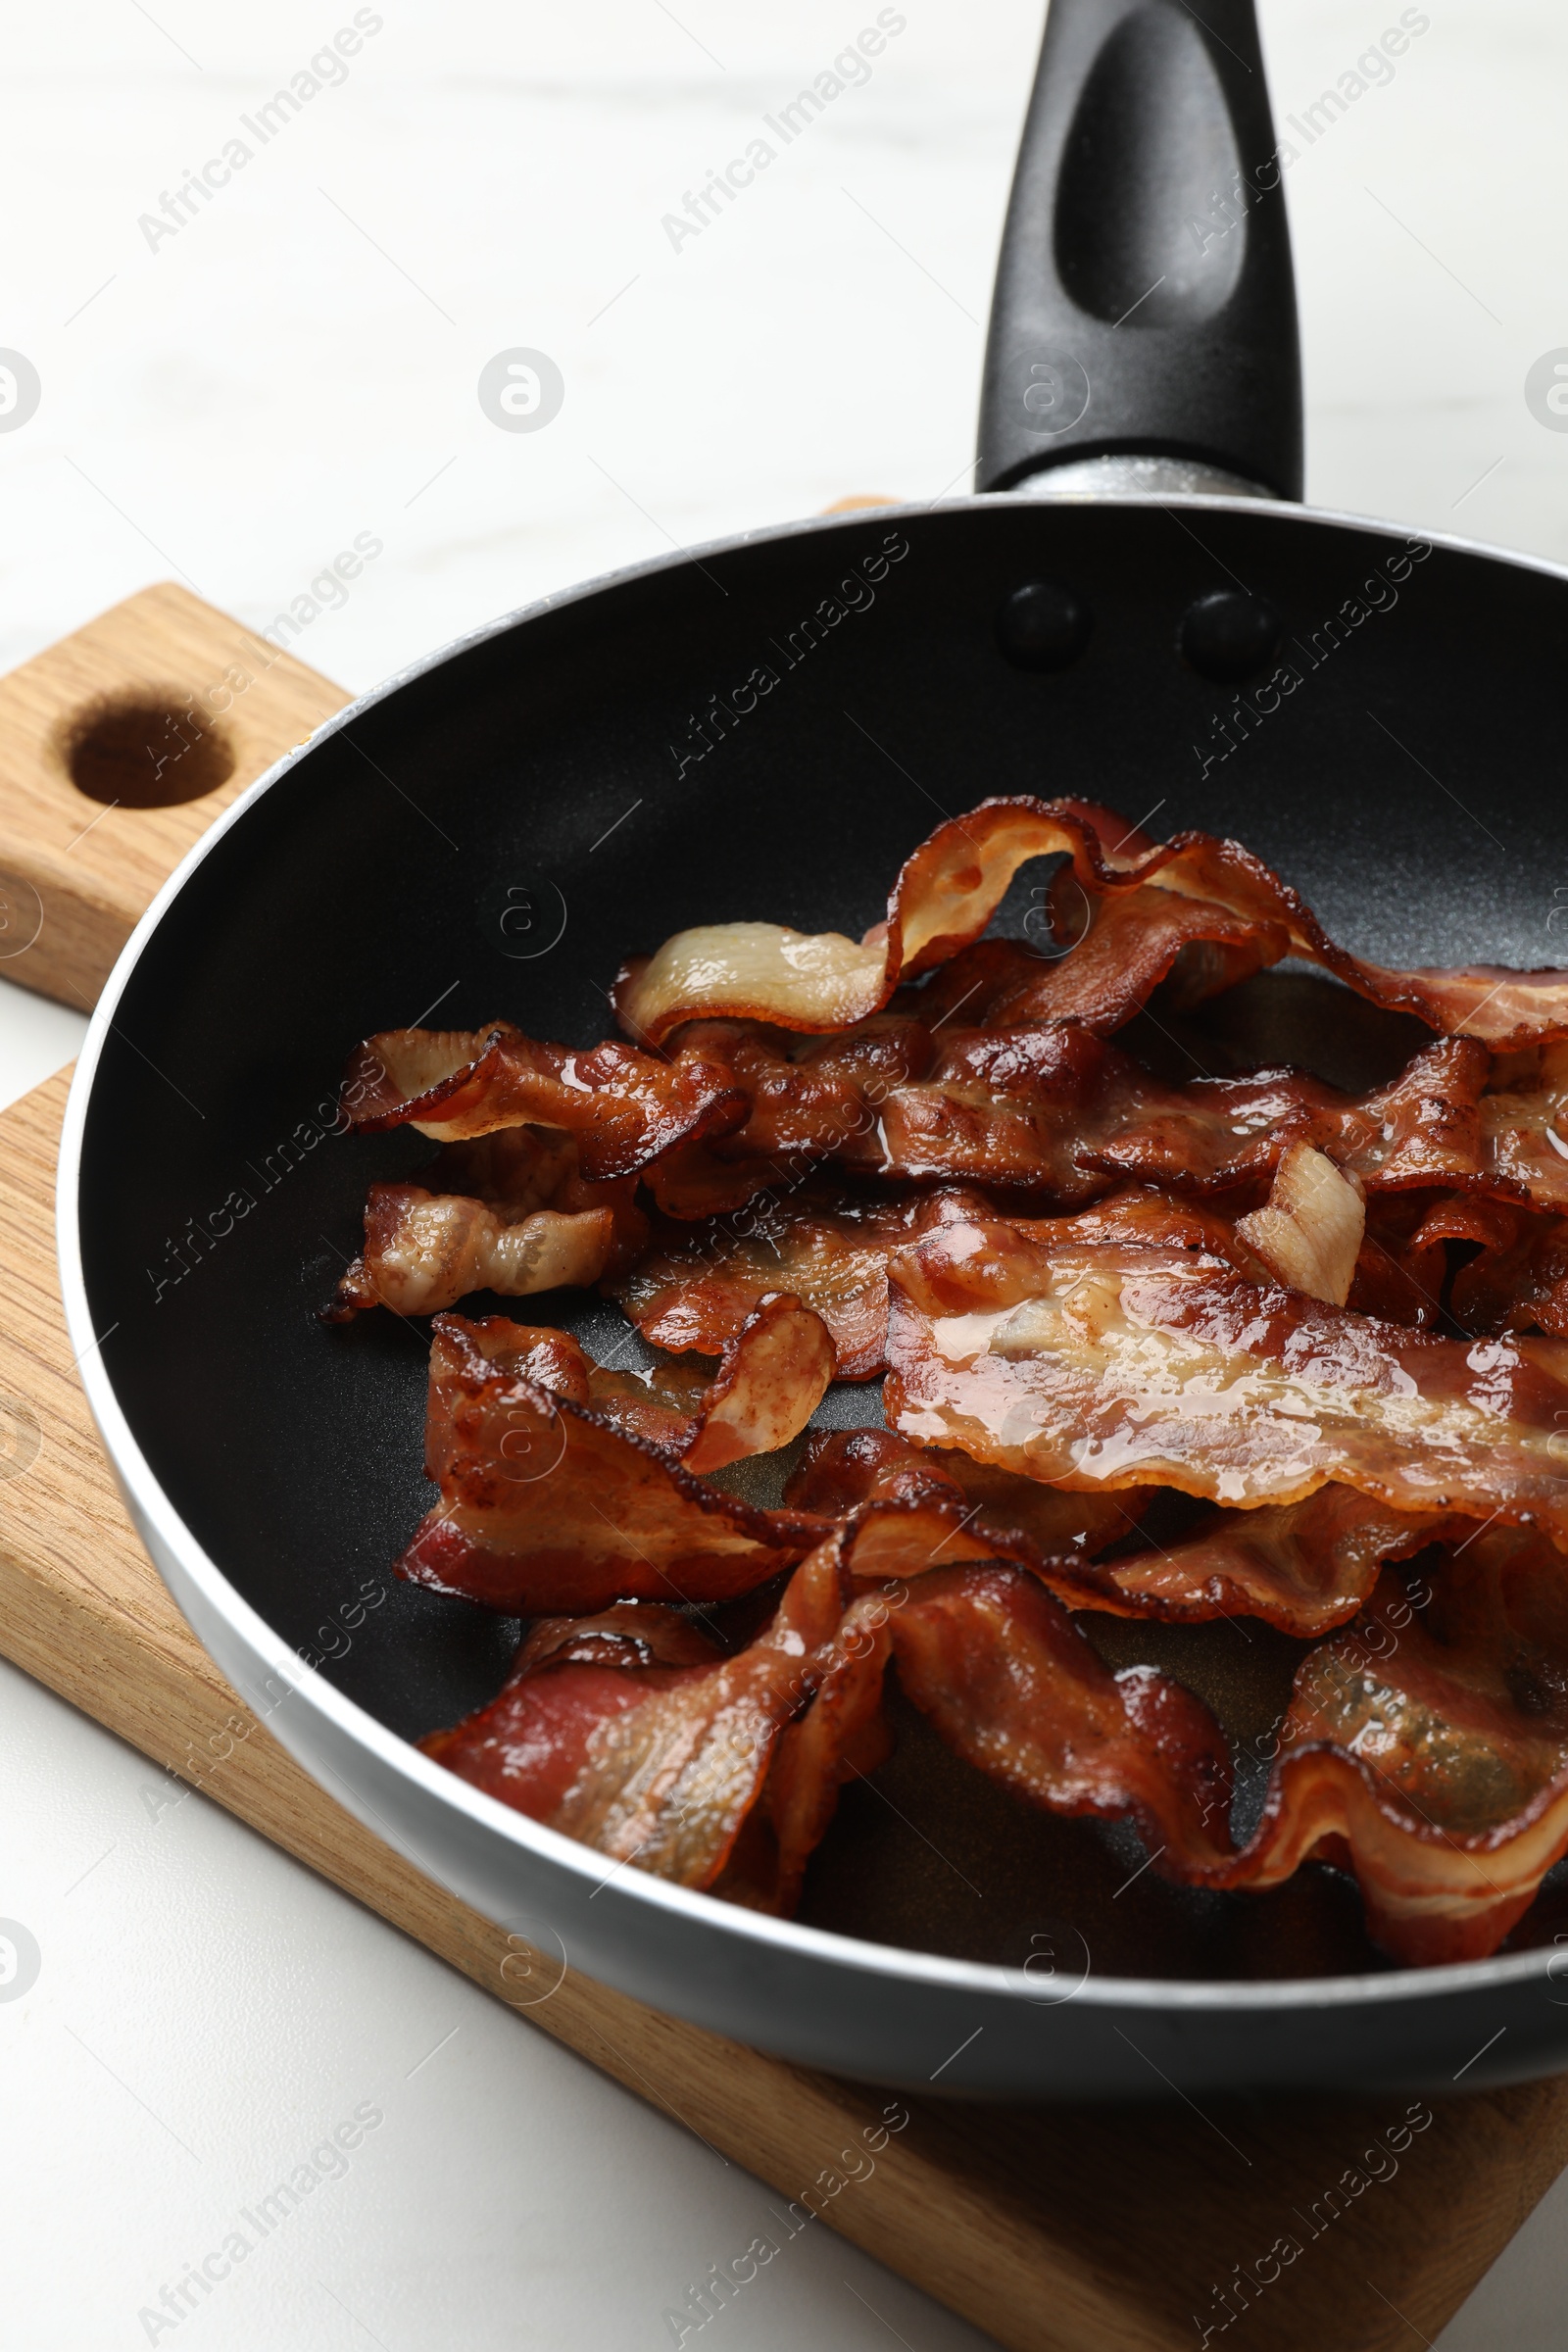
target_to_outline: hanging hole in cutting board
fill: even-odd
[[[60,752],[71,780],[83,795],[102,804],[132,808],[166,807],[187,803],[216,790],[232,776],[236,758],[226,733],[209,717],[198,715],[189,697],[172,689],[137,692],[105,699],[77,714],[64,732]]]

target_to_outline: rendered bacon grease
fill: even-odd
[[[612,998],[623,1034],[585,1051],[534,1039],[506,1018],[471,1032],[393,1031],[365,1041],[349,1066],[344,1111],[362,1132],[410,1125],[440,1148],[412,1177],[371,1185],[363,1249],[324,1313],[432,1315],[426,1466],[438,1497],[397,1563],[404,1577],[527,1621],[503,1690],[424,1749],[491,1795],[630,1866],[775,1913],[791,1910],[845,1787],[890,1754],[890,1676],[959,1760],[1033,1807],[1131,1824],[1165,1879],[1248,1899],[1313,1862],[1354,1874],[1372,1937],[1398,1963],[1481,1957],[1516,1928],[1568,1835],[1568,972],[1378,967],[1331,940],[1292,889],[1236,843],[1188,832],[1159,845],[1095,804],[1009,799],[945,823],[905,861],[882,916],[859,941],[725,914],[626,962]],[[1426,1024],[1403,1071],[1358,1096],[1292,1067],[1171,1083],[1117,1036],[1144,1008],[1172,1019],[1288,957],[1316,965],[1373,1004]],[[1256,1618],[1299,1642],[1294,1691],[1256,1828],[1233,1835],[1231,1751],[1206,1705],[1168,1674],[1105,1666],[1084,1631],[1094,1614],[1180,1623]],[[485,1309],[576,1289],[617,1299],[643,1348],[596,1364],[564,1330]],[[1050,855],[1053,950],[984,935],[1018,868]],[[884,1428],[808,1429],[831,1383],[883,1378]],[[779,1508],[741,1500],[732,1465],[792,1447]],[[1161,1489],[1195,1498],[1186,1527],[1157,1539]]]

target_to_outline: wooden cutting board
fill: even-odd
[[[958,2107],[818,2077],[666,2018],[531,1954],[395,1855],[302,1772],[228,1688],[182,1621],[130,1528],[86,1407],[64,1330],[53,1242],[53,1173],[69,1072],[0,1116],[0,1651],[714,2146],[779,2191],[777,2238],[825,2222],[1017,2352],[1171,2352],[1224,2339],[1228,2352],[1400,2352],[1435,2337],[1568,2160],[1568,2081],[1435,2101],[1411,2133],[1404,2100],[1256,2100],[1125,2110]],[[122,699],[200,691],[217,648],[259,663],[256,639],[177,589],[141,594],[0,684],[0,870],[28,881],[72,954],[17,960],[17,976],[74,1003],[102,977],[105,954],[192,839],[240,786],[347,698],[283,656],[269,670],[273,698],[251,703],[228,775],[177,808],[114,810],[128,845],[136,819],[155,818],[135,854],[104,860],[78,902],[64,841],[105,808],[73,785],[62,747],[105,700],[91,649],[110,649],[105,674]]]

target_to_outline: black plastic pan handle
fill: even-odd
[[[1119,453],[1186,459],[1290,500],[1302,495],[1302,421],[1295,287],[1279,156],[1251,0],[1053,0],[1008,208],[992,309],[981,412],[978,487],[1006,489],[1051,466]]]

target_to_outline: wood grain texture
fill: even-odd
[[[131,929],[168,875],[220,811],[274,761],[351,699],[342,689],[173,583],[143,590],[0,679],[0,974],[82,1010],[90,1007]],[[172,807],[112,807],[76,789],[67,768],[66,748],[74,732],[97,710],[134,700],[165,706],[180,726],[149,725],[148,775],[161,760],[164,784],[178,789],[182,760],[201,756],[202,738],[216,736],[232,760],[231,773],[217,788]]]
[[[1402,2122],[1408,2101],[1261,2101],[1127,2110],[957,2108],[813,2076],[654,2013],[524,1948],[430,1882],[361,1827],[297,1767],[225,1684],[184,1624],[130,1530],[73,1368],[61,1314],[52,1233],[53,1169],[67,1084],[62,1074],[0,1118],[0,1648],[17,1663],[469,1976],[473,1981],[773,2185],[779,2253],[792,2233],[825,2222],[1018,2352],[1177,2352],[1208,2340],[1242,2352],[1399,2352],[1437,2333],[1568,2160],[1568,2085],[1561,2082],[1444,2101],[1403,2149],[1364,2160]],[[1253,2277],[1249,2298],[1215,2301],[1239,2267]],[[1281,2266],[1277,2239],[1299,2249]]]

